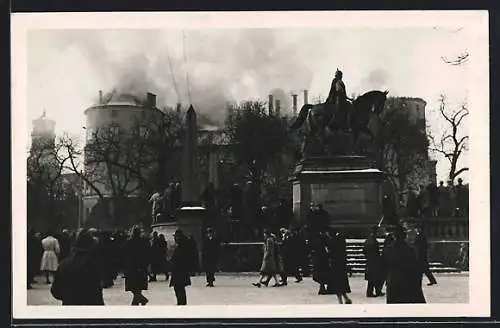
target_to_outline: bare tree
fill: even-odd
[[[441,117],[446,123],[448,127],[446,128],[438,139],[431,135],[431,150],[445,157],[450,162],[450,167],[448,175],[448,179],[452,182],[462,173],[470,169],[466,166],[459,168],[458,161],[463,153],[468,150],[468,142],[469,136],[463,134],[463,125],[464,119],[470,114],[466,103],[462,104],[458,110],[448,111],[446,107],[446,97],[441,94],[439,101],[440,103],[438,111]]]

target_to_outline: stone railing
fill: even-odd
[[[463,241],[467,241],[469,237],[469,220],[467,217],[457,218],[453,217],[449,218],[445,217],[434,217],[432,218],[423,218],[407,219],[403,220],[410,229],[416,227],[421,227],[425,236],[430,240],[444,240]]]
[[[434,240],[442,239],[447,240],[468,240],[469,236],[469,222],[468,218],[423,218],[422,221],[422,228],[424,233],[429,239]]]

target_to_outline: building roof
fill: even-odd
[[[144,104],[144,100],[134,95],[129,93],[124,93],[112,92],[107,95],[103,97],[102,105],[122,105],[143,106]]]

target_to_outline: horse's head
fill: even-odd
[[[354,101],[360,104],[364,104],[369,109],[370,113],[379,114],[383,111],[387,98],[388,90],[384,91],[373,90],[366,93],[359,97]]]

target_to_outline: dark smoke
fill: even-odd
[[[138,30],[126,31],[66,31],[61,38],[65,42],[80,48],[91,63],[105,85],[96,87],[96,97],[99,88],[105,93],[114,90],[143,98],[148,91],[156,94],[158,107],[174,107],[178,101],[186,106],[191,102],[198,112],[219,123],[224,121],[227,103],[259,98],[266,102],[270,90],[281,89],[279,95],[282,110],[287,110],[291,105],[290,91],[309,88],[312,80],[312,72],[307,68],[309,63],[314,60],[315,52],[307,52],[307,57],[299,51],[301,40],[290,42],[290,35],[281,30],[259,29],[242,29],[238,30],[205,30],[185,31],[184,36],[185,53],[183,50],[182,31],[142,31]]]

